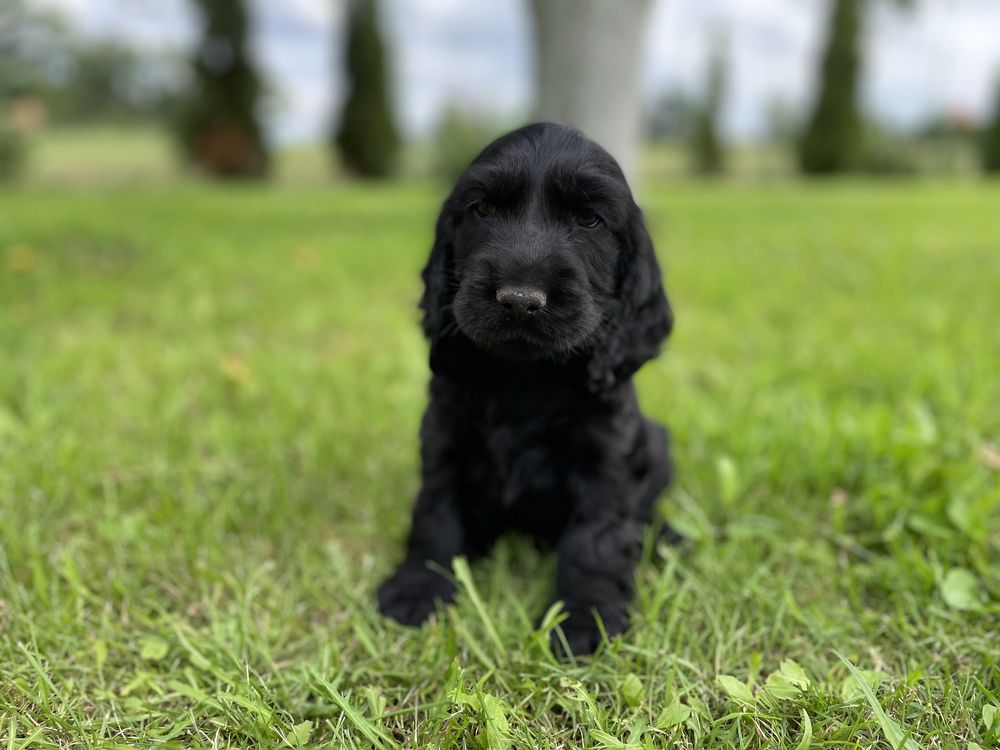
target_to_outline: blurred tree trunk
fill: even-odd
[[[725,155],[719,132],[721,112],[724,100],[728,68],[727,53],[728,43],[724,37],[718,35],[714,41],[707,69],[706,81],[704,89],[704,99],[695,119],[691,142],[694,169],[699,173],[706,176],[719,175],[725,171]]]
[[[396,169],[400,147],[400,142],[392,111],[385,49],[379,27],[376,0],[350,0],[347,27],[346,56],[346,77],[349,90],[339,125],[334,139],[345,167],[357,176],[372,178],[381,178],[391,175]]]
[[[634,177],[640,134],[641,114],[640,79],[644,32],[652,0],[531,0],[535,31],[536,113],[540,119],[564,123],[576,127],[607,149],[621,164],[628,177]]]
[[[188,158],[209,174],[222,177],[242,178],[263,176],[267,171],[269,162],[268,153],[257,111],[261,90],[259,78],[250,58],[247,41],[249,21],[243,0],[196,0],[195,4],[202,20],[203,31],[194,62],[195,91],[181,124],[181,138]]]
[[[861,68],[861,53],[863,13],[863,0],[835,0],[829,20],[826,45],[820,71],[819,93],[806,129],[800,141],[798,157],[801,170],[808,174],[831,174],[857,169],[862,162],[863,130],[858,101],[858,91]]]

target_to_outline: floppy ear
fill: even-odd
[[[628,379],[646,362],[658,354],[662,343],[670,333],[673,325],[673,314],[663,289],[659,267],[650,237],[644,223],[640,209],[633,204],[626,229],[621,240],[623,245],[619,266],[619,309],[609,324],[605,340],[596,347],[588,366],[591,391],[600,392]]]
[[[449,328],[454,323],[451,311],[451,304],[454,293],[453,276],[453,230],[449,200],[445,201],[437,221],[434,242],[429,259],[422,271],[424,290],[419,306],[423,312],[422,326],[425,334],[432,345],[441,339]]]

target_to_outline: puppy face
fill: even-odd
[[[550,357],[576,351],[592,342],[615,307],[617,272],[623,247],[620,241],[632,196],[619,168],[606,152],[569,129],[527,137],[506,136],[487,148],[460,179],[454,194],[454,316],[460,330],[480,347],[517,357]]]
[[[439,218],[434,250],[425,271],[424,328],[433,343],[458,333],[480,348],[509,358],[560,360],[580,354],[594,358],[596,378],[609,378],[596,370],[633,369],[654,354],[670,328],[670,311],[662,291],[656,259],[639,211],[619,166],[608,153],[574,129],[558,125],[536,124],[513,132],[489,144],[458,181]]]

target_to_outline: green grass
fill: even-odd
[[[100,184],[166,183],[177,178],[182,170],[177,160],[178,150],[176,142],[162,129],[132,125],[96,125],[92,126],[68,126],[47,128],[28,140],[27,179],[44,184],[89,187]]]
[[[668,352],[639,375],[643,406],[674,428],[679,477],[661,509],[693,542],[683,549],[651,549],[640,570],[634,629],[591,659],[563,665],[548,655],[546,630],[531,627],[551,592],[553,561],[521,540],[506,540],[487,562],[456,569],[463,591],[456,606],[419,631],[382,621],[373,607],[373,589],[399,558],[417,478],[416,429],[425,397],[426,351],[415,321],[418,280],[440,194],[419,186],[225,190],[187,185],[79,192],[38,186],[0,196],[0,748],[163,746],[385,748],[765,748],[856,747],[989,748],[1000,744],[1000,472],[1000,185],[859,183],[765,187],[690,185],[643,192],[679,322]]]

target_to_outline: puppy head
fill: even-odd
[[[659,269],[648,233],[621,170],[611,155],[574,129],[552,124],[535,124],[507,134],[486,147],[457,182],[439,217],[434,248],[424,272],[424,328],[433,346],[451,336],[462,335],[482,349],[507,358],[559,361],[585,356],[593,390],[605,389],[628,377],[656,353],[672,325],[672,314],[661,285]]]

